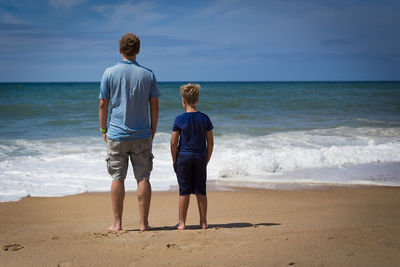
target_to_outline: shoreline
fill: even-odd
[[[326,190],[330,188],[400,188],[400,185],[390,185],[368,184],[357,184],[335,183],[331,183],[293,182],[258,182],[228,181],[214,179],[207,181],[207,192],[223,192],[230,191],[239,192],[263,190],[281,191]],[[103,191],[89,191],[63,195],[37,196],[30,196],[32,195],[23,196],[17,200],[0,201],[0,203],[18,202],[25,198],[56,198],[73,196],[85,194],[96,194],[109,193],[108,189]],[[179,192],[179,188],[178,185],[172,185],[168,190],[152,190],[153,193]],[[127,193],[136,193],[136,190],[126,190]]]
[[[308,266],[396,266],[400,260],[400,187],[363,186],[359,187],[326,187],[321,190],[295,190],[245,189],[229,191],[208,191],[208,216],[209,230],[200,230],[198,224],[198,214],[195,196],[191,197],[187,220],[188,230],[180,231],[171,228],[178,220],[178,193],[171,191],[157,191],[153,193],[149,219],[153,230],[145,232],[138,232],[139,220],[136,193],[131,191],[126,193],[123,222],[124,231],[114,233],[104,230],[112,221],[111,203],[108,192],[88,193],[62,197],[26,197],[17,202],[0,202],[0,261],[6,266],[156,266],[164,265],[181,266],[242,266],[285,266],[289,265]]]

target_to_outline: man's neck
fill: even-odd
[[[122,60],[132,60],[136,61],[136,56],[128,57],[122,56]]]

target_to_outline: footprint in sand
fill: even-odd
[[[24,248],[25,247],[19,244],[12,244],[10,245],[4,245],[3,248],[4,251],[16,251],[20,250]]]
[[[65,261],[67,262],[62,262],[57,265],[57,267],[70,267],[74,266],[71,262]]]
[[[127,231],[121,231],[115,232],[109,231],[107,232],[95,232],[85,233],[84,236],[96,238],[104,238],[119,237],[127,233]]]
[[[170,243],[172,244],[168,243],[166,246],[167,248],[171,248],[175,246],[177,244]]]
[[[172,249],[170,248],[181,250],[180,246],[176,245],[178,244],[172,243],[168,243],[166,246],[167,249]]]

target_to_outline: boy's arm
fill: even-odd
[[[213,137],[213,133],[211,129],[210,131],[206,131],[207,150],[207,152],[206,161],[208,165],[208,163],[211,157],[213,150],[214,142]]]
[[[105,129],[107,128],[107,124],[108,108],[109,99],[105,99],[101,98],[99,101],[99,115],[100,129]],[[106,140],[106,133],[102,133],[104,140],[105,142]]]
[[[171,154],[174,166],[176,165],[177,151],[179,135],[179,131],[173,131],[172,133],[170,147],[171,145]]]
[[[154,98],[150,98],[149,103],[150,101],[150,111],[151,123],[152,135],[152,139],[153,141],[156,132],[158,121],[159,106],[157,97],[152,97]]]

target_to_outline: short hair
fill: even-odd
[[[195,105],[197,104],[199,99],[200,89],[201,88],[199,84],[194,84],[190,83],[181,86],[181,95],[186,102],[191,106]]]
[[[129,57],[130,57],[134,56],[138,54],[140,49],[140,40],[135,34],[129,33],[125,33],[119,41],[119,45],[120,49],[124,56]]]

